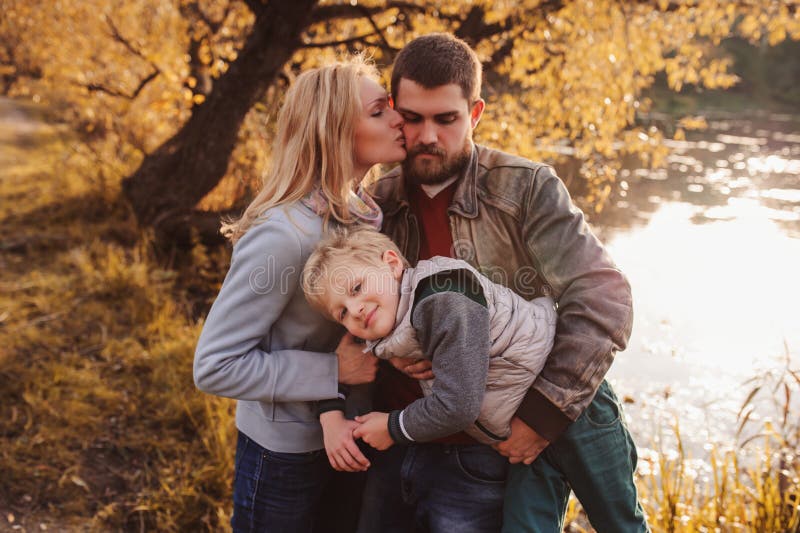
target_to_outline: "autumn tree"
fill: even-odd
[[[194,226],[204,235],[215,236],[220,212],[235,205],[268,162],[270,122],[284,89],[297,72],[346,50],[368,49],[385,68],[403,44],[415,36],[433,31],[450,31],[470,42],[485,65],[484,95],[489,105],[476,140],[536,159],[552,160],[568,155],[581,163],[579,175],[586,183],[585,205],[600,205],[612,187],[621,156],[637,153],[646,164],[657,164],[664,153],[661,130],[645,118],[650,103],[642,94],[662,72],[676,91],[686,84],[720,89],[735,83],[728,57],[720,56],[716,45],[731,35],[772,44],[800,37],[800,18],[795,1],[760,0],[734,3],[723,0],[558,0],[340,2],[232,0],[137,0],[121,3],[110,0],[60,1],[57,9],[42,10],[20,0],[6,0],[0,25],[0,75],[4,92],[57,104],[82,133],[84,156],[95,161],[111,190],[120,183],[141,224],[155,227],[172,240]]]

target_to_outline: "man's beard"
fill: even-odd
[[[449,156],[444,150],[432,145],[418,145],[408,150],[407,157],[402,163],[403,176],[409,183],[417,185],[432,185],[444,182],[454,175],[461,173],[470,160],[472,151],[472,143],[470,137],[466,137],[462,150]],[[431,154],[438,157],[435,159],[417,160],[417,154]]]

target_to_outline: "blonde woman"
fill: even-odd
[[[360,57],[301,73],[288,91],[278,119],[272,166],[261,190],[240,219],[223,225],[222,231],[234,244],[230,268],[219,294],[208,315],[195,352],[194,377],[197,387],[208,393],[237,399],[236,424],[239,432],[236,455],[232,523],[234,531],[313,532],[324,489],[334,474],[332,463],[340,470],[364,471],[369,463],[355,444],[351,433],[356,424],[343,418],[340,412],[323,414],[324,434],[317,413],[317,402],[335,397],[346,387],[373,381],[377,361],[338,326],[309,308],[299,282],[304,265],[328,223],[381,225],[381,209],[358,186],[375,164],[400,161],[406,156],[400,115],[393,110],[387,93],[377,82],[377,71]]]

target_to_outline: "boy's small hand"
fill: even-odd
[[[356,417],[356,422],[360,423],[359,427],[354,430],[353,437],[362,439],[371,446],[378,450],[385,450],[392,446],[394,442],[389,433],[388,426],[388,421],[389,417],[388,413],[378,412],[372,412],[365,415]]]
[[[324,445],[330,464],[335,470],[352,472],[363,471],[369,469],[370,463],[360,450],[354,441],[353,432],[360,425],[356,422],[346,419],[341,411],[328,411],[320,415],[320,422],[323,428]]]
[[[541,436],[518,417],[513,417],[511,423],[511,435],[504,441],[493,445],[493,448],[502,455],[508,458],[510,463],[514,464],[522,462],[529,466],[550,443],[548,440]]]
[[[394,357],[389,359],[390,363],[399,371],[414,379],[421,380],[432,379],[434,378],[434,374],[432,370],[432,361],[425,359],[412,359],[406,358]]]

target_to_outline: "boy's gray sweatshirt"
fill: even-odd
[[[434,257],[406,270],[403,277],[396,326],[388,336],[371,345],[374,353],[380,357],[431,358],[435,379],[420,382],[425,396],[405,408],[390,415],[390,431],[394,440],[400,443],[434,440],[463,430],[482,443],[495,443],[509,436],[511,418],[543,365],[552,346],[555,333],[556,315],[552,299],[542,297],[528,302],[507,288],[492,282],[464,261],[441,257]]]

